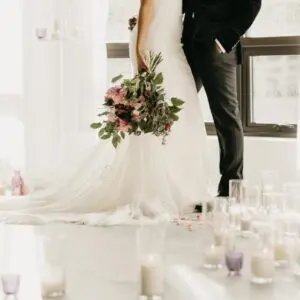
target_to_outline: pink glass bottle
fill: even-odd
[[[11,183],[12,195],[15,196],[20,196],[24,195],[24,181],[21,175],[20,171],[15,171],[13,176],[12,179]]]

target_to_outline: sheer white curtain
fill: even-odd
[[[9,1],[0,1],[0,37],[1,41],[0,54],[0,139],[1,143],[0,150],[0,185],[9,183],[12,174],[14,168],[23,169],[24,165],[24,156],[23,125],[21,119],[22,115],[21,104],[23,91],[22,90],[22,13],[21,0],[13,0]]]
[[[89,125],[96,113],[96,108],[100,106],[106,86],[106,55],[105,42],[106,24],[108,12],[108,0],[91,0],[87,1],[77,0],[23,0],[24,56],[24,114],[26,157],[26,173],[31,185],[36,187],[48,185],[53,179],[54,174],[63,173],[97,141],[95,133],[90,129]],[[35,36],[35,28],[40,27],[53,28],[53,22],[55,18],[65,20],[76,30],[76,38],[57,41],[39,41]]]

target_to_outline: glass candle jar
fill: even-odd
[[[222,268],[222,267],[224,263],[224,248],[221,246],[217,246],[213,244],[206,248],[203,254],[204,263],[203,264],[204,268],[211,269],[217,269]]]
[[[268,284],[272,282],[274,277],[275,272],[274,257],[274,250],[272,242],[272,227],[259,227],[256,235],[251,236],[251,252],[250,261],[251,277],[251,281],[256,284]]]

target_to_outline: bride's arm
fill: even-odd
[[[144,57],[145,45],[148,32],[152,19],[153,15],[153,0],[141,0],[141,1],[138,20],[138,25],[137,42],[136,47],[137,61],[137,65],[139,70],[148,70]]]

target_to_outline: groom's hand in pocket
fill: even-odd
[[[219,41],[217,40],[219,39],[215,39],[214,42],[215,43],[215,47],[217,51],[218,54],[223,54],[227,52],[225,50]]]

